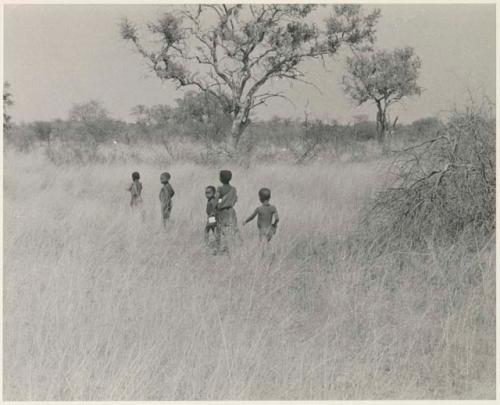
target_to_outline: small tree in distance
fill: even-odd
[[[53,154],[51,142],[52,126],[50,122],[44,121],[35,121],[32,125],[33,130],[37,139],[42,142],[46,142],[47,148],[47,154],[50,160],[53,160]]]
[[[347,58],[347,73],[343,77],[344,90],[359,106],[371,100],[377,105],[377,138],[379,142],[383,143],[390,128],[390,122],[388,122],[388,110],[390,106],[406,97],[421,94],[421,87],[418,86],[417,81],[421,65],[421,60],[415,53],[413,48],[407,47],[390,51],[382,50],[374,52],[354,53],[354,56]]]
[[[112,131],[113,127],[113,121],[109,116],[107,110],[103,107],[101,103],[95,100],[90,100],[89,102],[78,104],[74,104],[69,112],[69,119],[79,125],[79,128],[83,135],[90,139],[88,140],[95,144],[105,141]]]
[[[337,53],[343,44],[359,49],[374,44],[376,22],[380,14],[378,8],[365,16],[360,5],[334,5],[322,28],[310,20],[311,13],[319,6],[309,4],[305,5],[270,4],[254,5],[203,4],[196,6],[188,6],[171,13],[166,13],[155,22],[147,25],[149,33],[153,38],[143,38],[136,27],[126,19],[121,26],[121,36],[132,43],[137,51],[149,62],[151,68],[161,80],[170,80],[182,87],[190,86],[210,95],[218,101],[223,109],[230,111],[232,122],[228,141],[234,152],[250,120],[251,111],[273,98],[285,96],[281,93],[273,91],[267,85],[275,79],[304,80],[301,64],[304,60],[318,59]],[[149,44],[157,44],[155,49],[150,49]]]
[[[183,98],[176,100],[177,106],[175,110],[175,120],[189,133],[197,139],[201,139],[207,142],[219,142],[224,140],[225,133],[231,126],[231,116],[226,103],[226,109],[220,108],[220,105],[215,98],[208,93],[192,92],[187,92]]]
[[[10,83],[6,81],[4,82],[3,91],[3,127],[4,131],[10,129],[11,125],[11,117],[7,112],[8,108],[12,106],[14,103],[12,94],[10,91]]]
[[[50,150],[50,145],[52,129],[52,126],[50,122],[42,121],[35,121],[33,124],[33,130],[38,140],[43,141],[41,142],[46,142],[47,144],[48,149]]]

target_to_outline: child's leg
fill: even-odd
[[[171,207],[168,205],[164,205],[166,206],[162,206],[162,218],[163,226],[166,227],[167,225],[167,223],[170,217],[170,213]]]
[[[268,242],[272,239],[276,232],[276,226],[271,226],[268,231],[266,237]]]
[[[214,230],[215,238],[215,247],[217,251],[220,249],[221,239],[221,232],[220,227],[218,224]]]
[[[227,252],[228,250],[228,240],[229,234],[228,236],[229,227],[225,226],[221,226],[219,227],[218,228],[218,238],[217,243],[218,251],[221,252]]]
[[[259,228],[259,240],[262,241],[267,239],[268,232],[267,228]]]
[[[209,234],[211,229],[210,225],[207,224],[205,227],[204,232],[204,238],[205,244],[208,244],[209,242]]]

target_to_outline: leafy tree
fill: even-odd
[[[142,131],[147,131],[148,128],[152,125],[148,107],[145,107],[147,106],[141,104],[133,107],[130,114],[135,118],[135,122],[139,127]]]
[[[388,108],[393,104],[409,96],[421,94],[421,89],[417,84],[421,63],[420,58],[414,53],[414,49],[410,47],[389,51],[383,50],[372,52],[354,53],[354,57],[347,57],[348,72],[343,78],[344,90],[359,106],[371,100],[377,105],[377,136],[379,143],[383,142],[389,129],[388,114]]]
[[[150,108],[148,112],[150,119],[151,123],[158,128],[166,128],[171,123],[174,118],[175,114],[175,109],[168,105],[158,104],[160,105],[155,105]]]
[[[109,116],[107,110],[103,107],[101,103],[95,100],[92,100],[88,102],[80,104],[74,104],[69,113],[69,119],[78,125],[83,135],[90,137],[90,141],[93,143],[100,143],[106,140],[113,130],[113,121]]]
[[[121,34],[124,39],[132,42],[135,48],[148,62],[151,68],[161,80],[173,80],[180,87],[191,86],[211,95],[231,116],[230,145],[235,149],[250,121],[251,112],[272,98],[285,96],[268,88],[271,81],[281,79],[305,81],[301,65],[304,60],[317,59],[337,53],[342,44],[360,49],[373,44],[376,24],[380,13],[377,9],[365,15],[360,5],[338,5],[332,6],[330,15],[326,18],[324,26],[320,27],[310,21],[311,14],[318,6],[309,4],[305,5],[268,4],[256,5],[228,5],[205,4],[196,6],[189,6],[164,15],[147,26],[153,41],[144,41],[135,25],[125,19],[121,26]],[[154,50],[147,44],[158,44]]]
[[[197,92],[189,92],[181,99],[176,99],[177,105],[175,112],[175,119],[177,123],[182,125],[183,129],[192,135],[197,139],[203,139],[206,141],[222,141],[226,132],[231,126],[231,115],[228,107],[229,103],[225,103],[225,109],[221,108],[216,98],[209,93]]]
[[[11,107],[14,103],[12,94],[10,91],[10,83],[6,81],[5,83],[4,81],[3,94],[3,127],[4,131],[8,130],[11,126],[11,116],[7,114],[8,107]]]
[[[140,130],[146,131],[151,128],[163,128],[168,127],[169,123],[173,120],[175,113],[174,109],[167,105],[155,105],[151,107],[148,107],[144,105],[138,105],[132,108],[131,115],[135,117],[135,121],[137,125],[142,129]]]
[[[33,132],[34,130],[36,136],[40,141],[47,142],[48,147],[50,148],[51,135],[52,131],[52,126],[50,122],[41,121],[37,121],[33,123]]]

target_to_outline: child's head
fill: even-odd
[[[161,174],[160,179],[161,183],[164,184],[168,183],[169,179],[170,181],[171,175],[167,172],[165,172]]]
[[[230,181],[232,177],[232,172],[228,170],[221,170],[220,173],[220,179],[221,183],[225,184],[229,184]]]
[[[261,188],[258,193],[260,202],[264,203],[265,202],[270,200],[271,196],[271,190],[267,188]]]
[[[133,172],[132,175],[132,179],[133,181],[138,180],[140,179],[140,175],[139,172],[135,171],[137,172]]]
[[[205,195],[207,199],[210,199],[214,197],[216,192],[216,190],[214,186],[210,185],[206,187],[205,191]]]

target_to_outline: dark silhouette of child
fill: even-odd
[[[261,188],[258,193],[259,199],[262,205],[256,208],[254,212],[244,221],[243,225],[253,220],[257,215],[257,224],[259,232],[259,239],[261,240],[265,239],[269,242],[271,240],[276,231],[279,220],[278,212],[275,206],[270,204],[271,190],[267,188]]]
[[[217,231],[217,238],[220,251],[227,251],[230,245],[232,245],[237,235],[239,236],[236,213],[234,206],[237,201],[237,193],[236,188],[229,184],[232,178],[232,172],[228,170],[221,170],[219,176],[222,186],[218,187],[216,195],[217,203],[216,209]]]
[[[142,202],[143,202],[141,194],[142,192],[142,184],[139,180],[140,176],[139,172],[133,172],[132,175],[132,183],[128,188],[127,190],[131,193],[131,197],[130,206],[133,207],[137,207],[141,206]]]
[[[216,212],[217,208],[216,189],[214,186],[211,185],[206,187],[205,191],[205,195],[207,199],[206,213],[207,215],[207,222],[205,227],[204,238],[208,245],[210,232],[217,238],[217,223]]]
[[[175,192],[169,182],[171,175],[167,172],[165,172],[160,175],[160,180],[163,185],[160,191],[159,197],[161,204],[161,210],[163,225],[165,228],[167,222],[170,217],[172,208],[172,199],[175,193]]]

